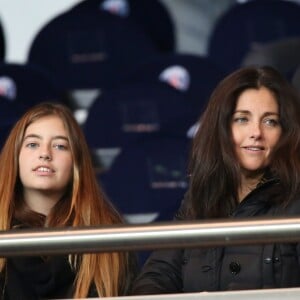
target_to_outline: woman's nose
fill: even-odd
[[[259,123],[253,123],[251,127],[250,136],[251,139],[255,139],[255,140],[260,138],[262,133],[261,127]]]

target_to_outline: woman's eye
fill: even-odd
[[[274,127],[279,125],[279,121],[276,119],[265,119],[264,122],[266,125]]]
[[[248,118],[244,117],[235,117],[234,120],[234,122],[239,123],[246,123],[248,120]]]

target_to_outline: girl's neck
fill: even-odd
[[[29,192],[24,193],[24,200],[27,205],[31,210],[44,215],[47,216],[50,212],[51,210],[59,200],[62,196],[63,195],[57,195],[56,193],[52,193],[46,192],[48,193],[37,191],[33,191]]]

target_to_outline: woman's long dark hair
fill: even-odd
[[[189,167],[191,176],[189,189],[188,193],[191,201],[194,217],[206,218],[217,217],[226,217],[238,203],[238,189],[240,185],[240,167],[234,151],[231,130],[231,122],[233,113],[235,109],[237,100],[240,94],[247,89],[264,87],[272,91],[279,105],[280,120],[282,128],[282,135],[272,154],[270,168],[279,179],[285,190],[285,195],[282,199],[283,202],[289,202],[299,190],[300,174],[300,103],[299,96],[290,83],[279,73],[271,67],[246,67],[238,70],[230,74],[220,82],[212,94],[207,107],[200,119],[200,127],[194,139]]]

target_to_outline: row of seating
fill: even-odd
[[[23,65],[2,63],[0,67],[0,110],[6,117],[1,118],[1,143],[10,127],[26,108],[40,101],[60,101],[70,106],[81,124],[92,152],[99,179],[111,199],[130,222],[145,222],[170,219],[178,207],[188,185],[187,162],[194,130],[199,126],[198,117],[204,109],[209,96],[216,84],[233,69],[243,65],[269,64],[277,68],[299,87],[299,56],[300,4],[283,0],[254,0],[232,6],[218,21],[210,38],[208,56],[203,56],[176,52],[175,26],[171,16],[159,0],[85,0],[54,18],[40,30],[31,45],[27,63]],[[10,113],[3,113],[10,108]]]

